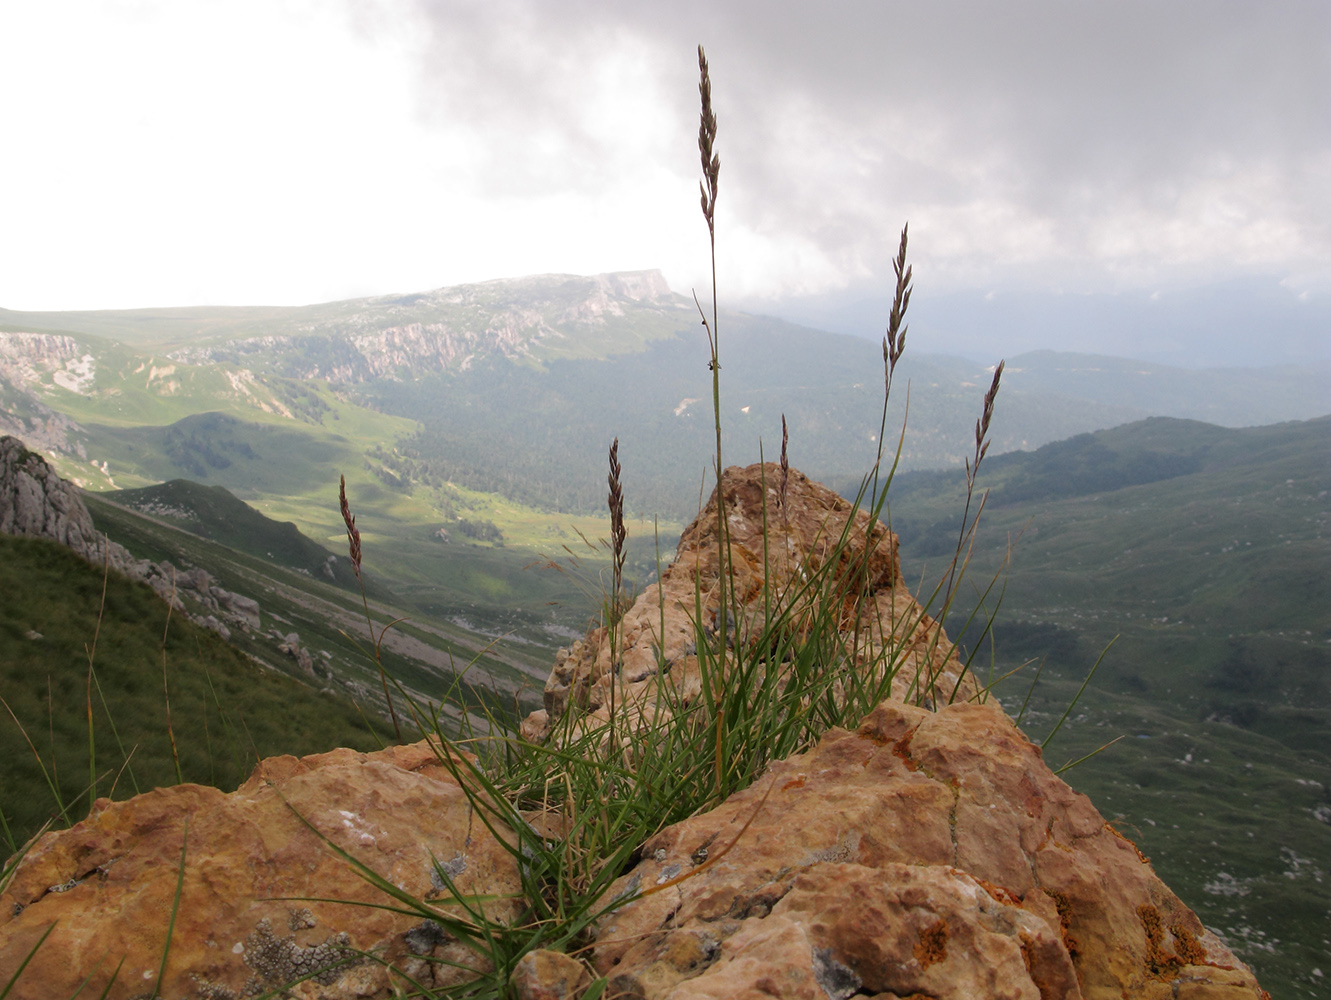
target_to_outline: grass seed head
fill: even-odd
[[[355,523],[355,517],[350,511],[345,488],[345,477],[341,475],[339,489],[340,507],[342,516],[346,527],[349,545],[349,554],[356,577],[360,582],[361,576],[361,543],[360,534]]]
[[[708,66],[703,47],[699,44],[698,51],[700,78],[699,86],[701,107],[698,143],[699,147],[703,178],[700,182],[701,208],[708,225],[710,233],[714,239],[715,210],[719,170],[719,156],[714,152],[717,124],[711,101],[711,87]]]
[[[883,344],[884,360],[887,365],[887,378],[890,386],[890,379],[903,352],[907,328],[904,321],[912,290],[912,268],[906,264],[906,256],[908,237],[908,224],[902,230],[898,254],[892,263],[896,277],[896,286],[893,305],[890,313],[888,329]]]
[[[625,545],[627,534],[624,518],[624,508],[622,484],[620,479],[621,469],[617,454],[618,450],[618,440],[616,436],[609,450],[609,470],[608,481],[609,491],[607,499],[611,518],[611,531],[616,587],[617,592],[626,555]]]
[[[785,505],[789,475],[788,446],[788,429],[786,417],[782,413],[782,438],[780,459],[779,505],[783,510]]]

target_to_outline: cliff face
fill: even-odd
[[[74,487],[59,477],[40,455],[27,450],[22,441],[10,436],[0,437],[0,533],[19,536],[48,538],[67,546],[92,563],[100,560],[105,550],[103,541],[95,530],[91,517]]]
[[[625,317],[626,306],[658,321],[683,309],[658,270],[586,277],[553,276],[460,286],[407,296],[365,300],[287,333],[236,339],[208,347],[177,350],[171,357],[192,364],[221,362],[252,366],[262,361],[292,378],[325,379],[335,385],[352,385],[378,379],[408,379],[466,368],[479,356],[519,359],[561,354],[570,333],[604,328],[609,317]]]
[[[686,700],[697,681],[693,626],[674,607],[686,600],[713,628],[726,613],[733,647],[748,642],[749,599],[768,581],[799,582],[816,566],[830,566],[831,597],[863,592],[875,614],[847,613],[838,624],[851,649],[891,647],[901,681],[850,730],[835,727],[714,809],[669,826],[647,841],[607,895],[623,903],[598,922],[583,968],[567,957],[533,951],[516,967],[511,994],[525,1000],[580,996],[594,971],[609,996],[647,1000],[698,998],[1009,998],[1013,1000],[1258,1000],[1264,995],[1251,973],[1158,878],[1145,857],[1043,763],[1039,750],[963,676],[943,633],[900,585],[893,536],[793,470],[774,517],[757,518],[774,469],[728,470],[725,511],[734,554],[727,568],[742,602],[723,611],[715,593],[714,508],[685,532],[677,559],[659,586],[624,615],[620,657],[597,632],[563,654],[547,686],[547,709],[525,726],[532,739],[558,738],[557,721],[594,727],[603,722],[612,691],[630,740],[661,721],[667,684]],[[194,786],[162,789],[119,803],[100,800],[89,817],[69,830],[46,834],[23,859],[0,899],[0,983],[37,951],[9,994],[21,999],[69,995],[83,983],[112,1000],[155,995],[206,999],[248,997],[306,976],[288,995],[326,1000],[398,996],[401,989],[450,987],[489,962],[430,915],[455,914],[463,897],[499,921],[527,919],[519,893],[524,858],[512,829],[476,821],[477,809],[445,762],[453,751],[424,742],[366,755],[349,752],[265,761],[232,796]],[[397,912],[373,906],[391,900],[356,876],[358,865],[418,901]],[[164,977],[157,981],[171,908],[180,913]]]

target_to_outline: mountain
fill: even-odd
[[[305,307],[0,314],[0,427],[57,456],[63,473],[93,488],[139,487],[179,477],[227,487],[249,503],[282,503],[359,469],[375,487],[370,509],[397,523],[457,519],[460,487],[547,511],[600,513],[605,448],[620,437],[629,509],[680,525],[694,513],[714,442],[708,351],[693,302],[671,292],[658,271],[591,276],[547,275]],[[819,480],[856,478],[875,460],[882,426],[882,363],[878,344],[855,337],[830,334],[767,317],[721,314],[722,417],[727,462],[747,463],[776,448],[783,414],[791,430],[791,458]],[[1233,426],[1320,415],[1330,409],[1319,373],[1287,368],[1187,371],[1111,358],[1038,352],[1010,359],[993,432],[995,453],[1025,448],[1152,415],[1184,416]],[[991,373],[973,361],[915,353],[913,342],[899,368],[885,437],[894,448],[909,392],[909,428],[899,461],[902,469],[958,466],[972,448],[973,422]],[[317,540],[337,526],[296,513],[290,518]]]
[[[188,363],[245,357],[258,361],[278,360],[292,371],[337,382],[381,376],[407,364],[464,365],[469,356],[490,354],[541,359],[566,356],[602,356],[637,349],[643,343],[674,332],[690,321],[692,305],[669,290],[659,270],[589,276],[545,275],[470,284],[405,295],[384,296],[300,307],[206,307],[78,312],[20,312],[0,309],[0,330],[42,330],[89,335],[167,354]]]
[[[552,640],[549,633],[513,630],[500,650],[491,635],[417,611],[379,636],[377,632],[406,606],[380,575],[366,572],[367,606],[346,556],[334,556],[286,524],[266,518],[222,489],[182,481],[108,494],[81,494],[14,438],[0,437],[0,696],[8,707],[0,735],[0,838],[12,852],[49,815],[96,787],[111,795],[186,780],[235,787],[259,755],[377,745],[392,735],[365,615],[374,618],[382,664],[419,705],[436,705],[445,728],[482,703],[498,715],[533,706]],[[90,778],[90,766],[111,768]]]
[[[1319,361],[1261,367],[1192,369],[1106,356],[1041,350],[1012,357],[1004,373],[1008,385],[1020,392],[1063,394],[1099,404],[1129,407],[1143,416],[1166,416],[1198,420],[1224,427],[1240,427],[1304,419],[1331,413],[1331,362]]]
[[[109,491],[101,495],[106,500],[176,526],[192,534],[219,543],[239,552],[268,559],[308,573],[317,573],[348,586],[355,586],[355,577],[345,556],[338,557],[302,534],[293,522],[277,522],[264,516],[220,486],[204,486],[184,479],[177,479],[154,486],[131,490]]]
[[[594,613],[601,588],[605,447],[618,435],[630,529],[629,577],[647,582],[704,493],[714,434],[707,342],[690,304],[655,283],[550,277],[292,310],[197,310],[0,316],[0,423],[22,432],[87,487],[96,524],[147,558],[208,567],[232,591],[247,577],[263,581],[254,598],[312,651],[328,650],[335,677],[367,686],[372,678],[337,634],[355,620],[355,596],[319,575],[317,549],[344,551],[336,482],[344,474],[382,614],[409,613],[414,619],[395,665],[418,691],[445,684],[450,655],[464,664],[488,636],[514,635],[482,665],[516,688]],[[1286,982],[1330,959],[1309,928],[1324,916],[1316,877],[1331,869],[1326,714],[1328,422],[1320,372],[1285,368],[1188,371],[1101,356],[1038,353],[1009,358],[979,485],[991,490],[970,581],[1000,568],[1009,538],[1018,539],[992,644],[969,628],[962,639],[997,676],[1033,657],[1047,665],[1032,689],[1033,664],[995,690],[1038,737],[1051,733],[1101,649],[1121,634],[1087,691],[1045,751],[1054,765],[1077,760],[1120,734],[1127,738],[1065,773],[1125,824],[1194,908],[1264,974]],[[882,417],[882,358],[877,344],[759,317],[722,313],[720,349],[726,465],[776,457],[783,413],[790,427],[790,463],[847,490],[875,460]],[[915,340],[896,373],[885,436],[891,453],[909,401],[908,429],[889,508],[911,578],[934,580],[953,549],[963,501],[961,469],[991,372],[977,362],[915,353]],[[218,486],[273,522],[293,522],[313,547],[305,555],[247,526],[226,536],[229,505]],[[976,596],[967,582],[948,628],[957,632]],[[150,492],[99,500],[110,489]]]

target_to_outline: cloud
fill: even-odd
[[[1320,3],[1119,3],[853,2],[824,5],[756,0],[715,5],[687,1],[668,4],[423,2],[419,9],[434,33],[425,78],[452,114],[508,135],[497,177],[510,186],[527,171],[556,169],[574,186],[609,183],[630,157],[648,156],[683,174],[696,169],[677,153],[694,117],[692,45],[702,39],[710,54],[721,126],[722,205],[745,240],[769,243],[768,258],[797,265],[772,275],[768,295],[797,284],[851,283],[886,274],[901,220],[914,219],[919,257],[941,279],[963,285],[1044,265],[1046,281],[1104,286],[1162,270],[1320,270],[1331,260],[1331,73],[1328,68],[1331,9]],[[618,132],[637,109],[650,108],[650,134]],[[607,87],[630,101],[598,100]],[[551,178],[531,175],[534,188]]]
[[[415,289],[522,273],[662,267],[678,289],[708,285],[705,229],[697,212],[697,42],[712,59],[722,164],[718,233],[724,296],[758,309],[825,293],[871,296],[887,284],[901,224],[911,221],[913,260],[921,290],[1105,291],[1178,286],[1259,274],[1316,297],[1331,284],[1331,8],[1319,0],[1191,0],[846,2],[816,5],[788,0],[634,2],[600,0],[70,0],[66,5],[0,5],[0,37],[15,40],[0,63],[0,186],[17,196],[0,205],[0,305],[22,308],[216,302],[300,302]]]

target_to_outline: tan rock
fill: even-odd
[[[372,952],[427,985],[443,985],[459,976],[429,957],[474,964],[477,959],[424,915],[407,916],[369,907],[390,901],[305,823],[399,888],[442,909],[451,898],[433,862],[448,871],[460,892],[499,896],[491,908],[498,918],[517,912],[520,882],[513,857],[478,820],[465,793],[425,742],[366,754],[344,749],[304,758],[282,757],[265,760],[242,787],[232,794],[196,785],[159,789],[119,803],[100,799],[92,815],[69,830],[47,834],[29,851],[0,900],[0,982],[6,982],[48,928],[55,926],[9,995],[16,1000],[71,996],[87,976],[84,995],[98,996],[120,966],[108,1000],[152,995],[220,1000],[249,996],[314,972],[290,994],[300,998],[387,997],[390,975],[380,963],[360,959],[352,949]],[[184,873],[165,975],[158,979],[185,844]]]
[[[591,983],[591,976],[583,965],[568,955],[546,949],[539,949],[527,953],[517,962],[511,980],[511,987],[517,1000],[577,1000]]]
[[[888,700],[854,733],[834,729],[813,750],[774,765],[759,782],[712,811],[667,828],[644,846],[643,861],[612,890],[637,889],[642,895],[603,920],[594,958],[599,971],[627,995],[654,998],[864,995],[1112,1000],[1161,995],[1255,1000],[1263,994],[1249,971],[1157,877],[1136,848],[1107,824],[1087,799],[1052,774],[1035,748],[996,706],[954,703],[935,712]]]
[[[771,602],[797,638],[806,614],[832,601],[846,649],[856,652],[829,665],[829,669],[896,670],[889,686],[892,696],[927,705],[972,698],[978,691],[942,630],[911,595],[899,572],[896,536],[834,492],[791,469],[783,495],[778,465],[770,464],[727,468],[723,479],[730,579],[743,607],[722,619],[716,494],[681,538],[674,561],[622,616],[617,629],[618,668],[611,671],[612,643],[604,627],[560,652],[545,688],[543,710],[528,717],[521,731],[530,741],[544,740],[567,710],[586,715],[588,726],[608,721],[613,679],[614,702],[632,730],[636,718],[667,722],[675,705],[692,703],[702,689],[697,654],[699,624],[708,640],[725,627],[729,646],[753,649]],[[811,595],[806,582],[825,568],[825,585]]]

